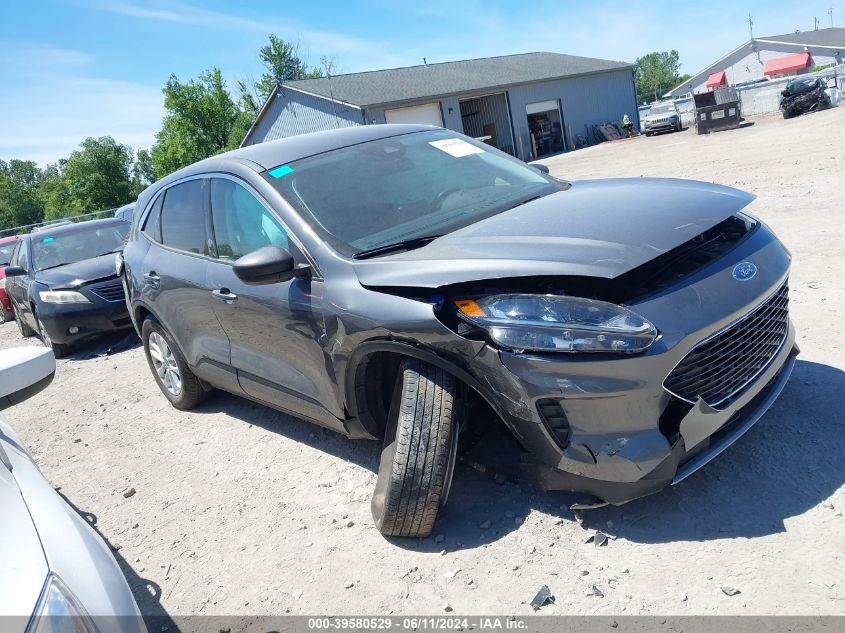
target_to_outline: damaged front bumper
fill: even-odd
[[[785,386],[798,353],[794,328],[787,314],[789,254],[768,230],[760,230],[727,258],[680,287],[633,305],[632,309],[660,327],[661,337],[643,354],[610,358],[597,355],[523,354],[485,348],[472,362],[486,395],[523,447],[522,470],[541,489],[586,492],[608,503],[619,504],[648,495],[689,476],[730,446],[764,414]],[[666,380],[689,354],[715,339],[726,350],[724,372],[729,372],[757,351],[746,345],[757,336],[770,343],[765,361],[731,388],[730,397],[702,399],[679,396],[665,386]],[[752,281],[740,282],[731,278],[732,268],[750,260],[758,262],[759,271]],[[778,309],[776,341],[770,329],[754,330],[767,310]],[[719,337],[740,331],[744,342],[722,344]],[[719,382],[722,367],[708,366],[702,375]]]

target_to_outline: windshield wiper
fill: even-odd
[[[413,238],[383,245],[369,249],[361,251],[353,255],[353,259],[365,259],[393,252],[410,250],[421,247],[442,236],[443,235],[439,234]]]

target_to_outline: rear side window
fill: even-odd
[[[242,256],[265,246],[273,245],[290,250],[287,233],[281,224],[259,199],[243,186],[227,179],[212,178],[211,185],[212,221],[218,257],[227,260],[235,260]]]
[[[174,186],[166,190],[162,207],[160,223],[161,243],[172,248],[188,252],[207,255],[206,223],[208,194],[208,181],[204,179],[196,179]]]
[[[142,231],[150,238],[157,242],[161,242],[160,219],[161,208],[164,197],[164,192],[158,196],[151,209],[145,221]]]
[[[15,259],[15,265],[24,269],[28,271],[29,267],[27,260],[28,258],[27,254],[28,250],[26,245],[26,241],[22,240],[16,254]]]

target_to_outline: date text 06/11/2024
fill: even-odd
[[[479,617],[475,618],[432,616],[394,618],[388,617],[320,617],[308,619],[308,630],[394,630],[423,631],[482,630],[521,630],[526,628],[528,624],[524,620],[513,617]]]

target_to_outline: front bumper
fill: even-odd
[[[111,302],[95,299],[89,304],[49,304],[38,301],[37,305],[38,315],[52,341],[61,345],[71,344],[101,334],[131,328],[132,324],[125,301]],[[72,334],[72,328],[77,328]]]
[[[690,351],[717,332],[722,332],[769,300],[786,281],[790,260],[788,252],[764,225],[759,226],[727,255],[695,273],[678,286],[629,306],[657,325],[662,335],[645,354],[610,357],[598,355],[520,354],[486,348],[475,359],[476,376],[485,387],[485,396],[493,404],[524,448],[522,469],[541,489],[566,490],[589,493],[609,503],[618,504],[651,494],[690,475],[724,450],[761,417],[786,384],[797,354],[794,327],[787,319],[782,342],[761,371],[730,400],[714,409],[703,401],[685,402],[665,389],[664,380]],[[565,441],[560,441],[539,410],[539,404],[552,401],[560,405],[569,431]],[[736,281],[732,276],[733,267],[748,260],[756,263],[760,272],[750,281]]]
[[[644,129],[647,132],[657,132],[674,131],[678,129],[680,125],[680,121],[661,121],[659,122],[645,122]]]

